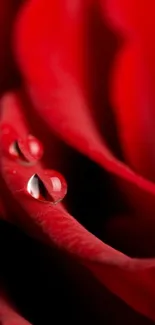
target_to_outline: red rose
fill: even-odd
[[[0,59],[1,123],[0,142],[1,146],[0,175],[0,210],[1,214],[0,231],[0,255],[1,259],[0,274],[0,322],[7,325],[20,324],[48,324],[56,320],[57,325],[66,320],[70,325],[76,321],[80,324],[150,324],[155,322],[155,258],[155,224],[154,213],[155,209],[154,132],[154,86],[155,64],[154,30],[155,4],[153,0],[145,2],[129,0],[73,0],[53,0],[10,1],[1,1],[0,8],[1,25],[0,40],[1,50]],[[67,187],[64,176],[68,185],[68,192],[65,197]]]

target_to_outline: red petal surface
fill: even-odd
[[[30,325],[30,323],[28,322],[20,316],[10,302],[6,297],[5,295],[1,293],[0,296],[0,321],[1,325]]]
[[[45,324],[52,323],[53,319],[57,319],[57,323],[61,323],[66,318],[68,324],[72,324],[76,318],[77,323],[83,324],[92,323],[102,324],[104,322],[108,323],[133,324],[147,325],[152,324],[151,320],[137,313],[120,299],[114,295],[97,281],[93,275],[84,267],[72,257],[62,252],[57,248],[45,246],[33,239],[23,234],[21,230],[1,222],[0,237],[1,245],[5,246],[5,254],[1,246],[1,259],[4,279],[11,289],[11,298],[22,311],[26,319],[30,319],[32,324]]]
[[[73,7],[70,2],[62,1],[55,3],[49,2],[48,6],[41,0],[39,1],[33,1],[26,6],[24,8],[20,15],[16,31],[16,40],[17,56],[29,88],[30,93],[36,108],[51,128],[63,138],[67,142],[111,172],[149,191],[155,191],[154,186],[140,177],[115,158],[108,149],[104,140],[100,135],[93,120],[85,95],[85,91],[83,86],[81,57],[82,39],[82,31],[85,21],[83,17],[85,12],[85,6],[82,2],[77,1],[77,6]],[[37,23],[41,20],[41,24]]]
[[[16,44],[18,59],[28,85],[35,107],[47,123],[51,129],[55,131],[63,139],[81,152],[85,154],[103,167],[117,176],[115,180],[127,197],[136,215],[123,223],[124,227],[118,237],[123,246],[124,240],[122,235],[128,233],[128,226],[132,233],[133,223],[133,219],[135,219],[134,225],[135,229],[133,237],[134,248],[138,237],[143,239],[143,243],[138,245],[142,252],[146,252],[145,256],[151,256],[155,247],[153,238],[154,228],[154,200],[155,188],[154,184],[139,176],[125,165],[116,159],[109,150],[104,139],[100,134],[92,115],[87,99],[83,82],[82,71],[84,71],[81,52],[83,45],[82,37],[85,23],[86,4],[88,10],[92,2],[85,3],[78,1],[75,7],[71,6],[71,2],[62,1],[55,3],[50,2],[48,8],[50,8],[47,13],[47,5],[41,1],[33,1],[26,6],[21,13],[17,26],[16,35]],[[122,111],[123,115],[122,124],[128,134],[121,133],[121,126],[120,131],[124,140],[130,142],[132,137],[133,147],[127,147],[128,155],[132,154],[137,164],[139,163],[141,167],[140,171],[150,171],[151,178],[153,174],[152,146],[149,142],[153,141],[151,135],[152,130],[147,123],[148,119],[147,110],[143,120],[143,126],[149,130],[150,138],[147,135],[146,148],[144,153],[144,145],[139,153],[137,147],[141,141],[141,136],[145,137],[145,133],[142,129],[142,125],[136,124],[142,122],[142,119],[137,118],[138,111],[136,114],[135,124],[131,123],[132,113],[130,119],[125,109],[129,107],[130,101],[126,104],[127,92],[131,88],[127,86],[124,92],[124,103],[122,97],[120,102],[123,107]],[[140,104],[137,103],[137,109],[144,104],[140,97]],[[138,129],[138,140],[133,132]],[[112,224],[106,229],[116,228]],[[149,233],[151,235],[152,241],[148,240]],[[117,89],[120,83],[117,79]],[[133,85],[132,78],[129,86]],[[142,91],[147,97],[147,92]],[[126,118],[127,125],[126,126],[124,118]],[[141,73],[141,71],[136,61],[136,63]],[[150,165],[148,170],[148,160]],[[41,20],[42,24],[37,23]],[[146,226],[148,230],[146,235]],[[128,142],[124,142],[125,146]]]
[[[1,163],[1,170],[3,178],[9,190],[9,194],[13,202],[12,209],[16,212],[17,216],[13,221],[20,225],[34,236],[35,233],[40,238],[53,243],[71,253],[81,260],[106,287],[121,298],[134,309],[152,319],[155,320],[154,305],[155,294],[154,281],[155,259],[141,260],[132,259],[117,251],[102,242],[85,229],[70,215],[67,212],[60,203],[56,206],[46,205],[32,198],[26,191],[26,185],[30,176],[36,172],[43,178],[44,172],[40,164],[27,168],[7,158],[7,156],[2,156]],[[9,105],[4,105],[9,101],[4,99],[1,123],[6,122],[7,118],[9,122]],[[14,108],[17,120],[21,120],[20,129],[26,131],[26,127],[24,126],[18,106],[16,105]],[[26,219],[20,210],[19,205],[26,214]],[[16,210],[16,202],[18,202],[18,209]],[[15,132],[20,132],[17,128]],[[141,294],[145,290],[145,295]]]
[[[123,185],[130,197],[140,201],[135,203],[142,208],[149,206],[151,216],[154,209],[154,202],[155,186],[133,172],[113,156],[106,146],[105,141],[101,138],[91,115],[83,87],[81,55],[78,50],[82,48],[81,39],[84,13],[86,4],[78,1],[72,6],[70,1],[59,1],[55,3],[39,1],[31,1],[24,9],[18,22],[16,38],[16,44],[19,61],[32,98],[39,113],[43,116],[50,128],[60,135],[64,140],[114,174],[121,177]],[[38,225],[51,241],[79,257],[98,279],[114,293],[139,312],[155,320],[154,304],[155,294],[154,280],[155,260],[138,260],[129,258],[101,242],[87,231],[66,212],[63,206],[51,207],[50,205],[45,209],[43,205],[29,197],[25,190],[25,184],[34,171],[33,167],[26,170],[24,166],[17,167],[16,163],[11,162],[4,156],[1,162],[2,174],[14,200],[20,203],[22,208],[30,219],[31,223]],[[27,228],[25,220],[21,220],[18,210],[18,222]],[[2,121],[8,120],[6,108]],[[42,173],[42,166],[37,164],[38,173]],[[140,202],[146,196],[146,202]],[[139,156],[136,156],[136,161],[139,161]],[[142,222],[146,221],[146,216]],[[144,170],[146,166],[144,161]]]
[[[127,161],[133,169],[151,180],[155,180],[154,165],[155,161],[154,150],[155,143],[154,138],[154,125],[155,107],[154,88],[155,64],[154,55],[155,51],[154,42],[154,31],[155,25],[154,18],[155,4],[152,0],[147,3],[139,1],[131,1],[114,0],[107,2],[102,1],[103,15],[105,12],[105,6],[107,10],[109,21],[107,20],[109,24],[116,31],[118,35],[122,35],[124,40],[121,51],[118,52],[117,58],[114,63],[111,79],[111,96],[119,129],[120,138]]]

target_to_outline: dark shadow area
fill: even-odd
[[[67,323],[68,324],[92,324],[96,325],[101,324],[129,324],[152,325],[151,321],[140,315],[139,315],[119,299],[113,295],[105,288],[81,265],[75,260],[69,256],[55,248],[46,246],[30,238],[17,228],[1,221],[0,224],[0,258],[1,262],[0,273],[0,278],[4,287],[22,315],[34,325],[43,325]]]
[[[70,156],[68,156],[68,160],[70,163],[69,167],[64,173],[67,179],[68,185],[68,192],[65,201],[68,211],[87,229],[96,236],[105,242],[105,236],[104,225],[109,218],[128,213],[130,209],[124,196],[114,181],[113,176],[86,157],[70,149]]]
[[[85,28],[84,43],[84,48],[86,49],[84,65],[85,64],[84,68],[86,71],[86,85],[88,102],[91,109],[94,121],[103,137],[105,139],[108,146],[119,160],[124,161],[123,153],[119,141],[119,136],[117,127],[116,123],[116,119],[110,102],[111,80],[111,74],[116,55],[123,44],[123,40],[112,31],[108,26],[104,20],[102,16],[101,9],[97,1],[93,3],[90,9],[87,13],[87,20]]]

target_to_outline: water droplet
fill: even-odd
[[[66,194],[67,192],[67,185],[65,180],[63,176],[59,173],[55,171],[51,170],[44,172],[44,181],[36,174],[32,175],[27,184],[27,190],[30,195],[34,198],[40,201],[47,202],[51,202],[52,204],[56,204],[62,200]]]
[[[6,124],[7,125],[2,125],[1,130],[1,138],[2,148],[6,154],[17,160],[21,163],[26,164],[32,164],[38,161],[42,157],[43,153],[43,147],[40,141],[32,135],[24,136],[24,138],[21,138],[15,131],[12,127]]]

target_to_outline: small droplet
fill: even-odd
[[[56,204],[62,200],[66,194],[67,192],[67,185],[65,180],[63,176],[59,173],[55,171],[51,170],[50,171],[46,171],[44,174],[44,181],[36,174],[32,175],[27,184],[27,192],[34,198],[40,201],[47,202],[51,202],[52,204]]]
[[[32,135],[24,136],[24,138],[21,138],[15,131],[12,127],[6,124],[7,125],[3,124],[1,128],[1,138],[2,148],[6,154],[17,160],[21,163],[26,164],[32,164],[37,162],[42,157],[43,153],[43,147],[40,141]]]

